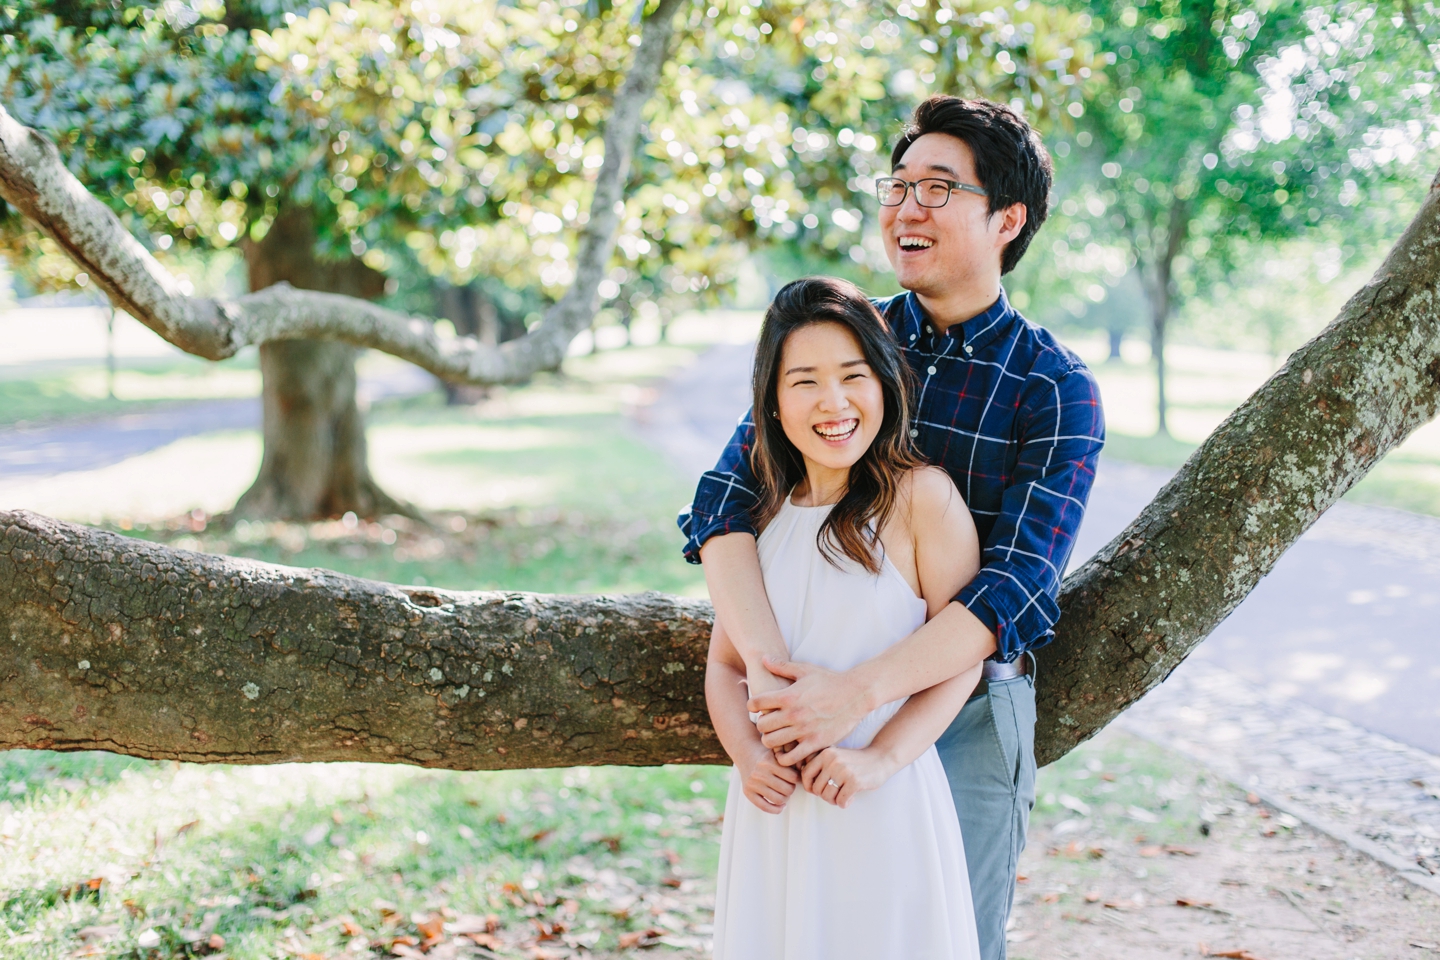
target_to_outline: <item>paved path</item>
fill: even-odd
[[[1249,597],[1171,677],[1122,718],[1122,727],[1190,755],[1220,773],[1375,855],[1440,893],[1440,709],[1440,628],[1440,519],[1341,503],[1326,514],[1284,557]],[[664,390],[642,417],[642,433],[694,479],[711,466],[748,401],[749,347],[714,348]],[[1172,472],[1102,459],[1072,568],[1119,533],[1169,478]]]
[[[190,435],[224,430],[259,429],[261,422],[261,405],[258,397],[168,402],[155,409],[102,418],[74,420],[50,426],[17,428],[0,426],[0,477],[48,476],[71,471],[97,469],[158,448]],[[389,397],[418,394],[433,389],[436,381],[429,373],[408,366],[385,369],[382,375],[361,377],[358,391],[365,403]]]

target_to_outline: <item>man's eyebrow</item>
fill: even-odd
[[[957,171],[949,166],[938,164],[930,164],[925,169],[931,172],[948,174],[952,179],[959,179],[959,175]],[[893,167],[892,172],[898,172],[907,168],[902,163]]]

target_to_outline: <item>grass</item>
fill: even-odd
[[[454,933],[468,928],[502,956],[568,955],[581,946],[602,956],[616,951],[627,934],[644,934],[696,955],[707,919],[703,888],[715,868],[719,817],[729,772],[719,768],[595,769],[460,774],[354,764],[246,768],[152,763],[102,754],[15,753],[0,757],[0,778],[12,794],[0,807],[6,856],[0,871],[0,956],[33,959],[88,956],[272,958],[390,955],[395,946],[472,942]]]
[[[260,381],[257,359],[251,354],[216,363],[191,357],[127,358],[117,364],[113,397],[109,393],[110,382],[102,366],[94,364],[45,364],[27,368],[12,368],[8,374],[0,367],[0,426],[38,426],[69,419],[87,419],[146,410],[165,403],[206,398],[258,396]]]
[[[123,957],[371,957],[431,947],[429,955],[522,957],[617,956],[655,945],[670,956],[702,956],[708,936],[719,826],[729,771],[714,766],[465,773],[376,765],[207,766],[152,762],[112,755],[17,752],[0,757],[0,958]],[[633,435],[621,409],[652,381],[694,355],[690,350],[658,347],[576,360],[565,378],[541,378],[525,389],[498,392],[478,408],[447,408],[435,394],[379,405],[370,414],[372,461],[387,489],[424,506],[435,526],[393,518],[364,522],[215,524],[201,513],[109,519],[111,528],[188,548],[333,569],[365,577],[466,589],[500,588],[563,592],[704,589],[700,572],[682,560],[673,516],[692,491],[667,463]],[[153,475],[141,465],[130,482],[144,484]]]

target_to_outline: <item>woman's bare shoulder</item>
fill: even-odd
[[[963,500],[951,477],[941,468],[931,465],[925,465],[911,470],[904,485],[911,512],[921,523],[944,515],[952,506],[963,505]]]

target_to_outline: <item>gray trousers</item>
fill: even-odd
[[[1034,804],[1036,765],[1034,751],[1035,700],[1033,674],[988,684],[988,692],[972,697],[935,744],[948,778],[960,821],[978,929],[981,960],[1004,960],[1006,954],[1005,929],[1014,897],[1019,856],[1025,845],[1029,816]]]

